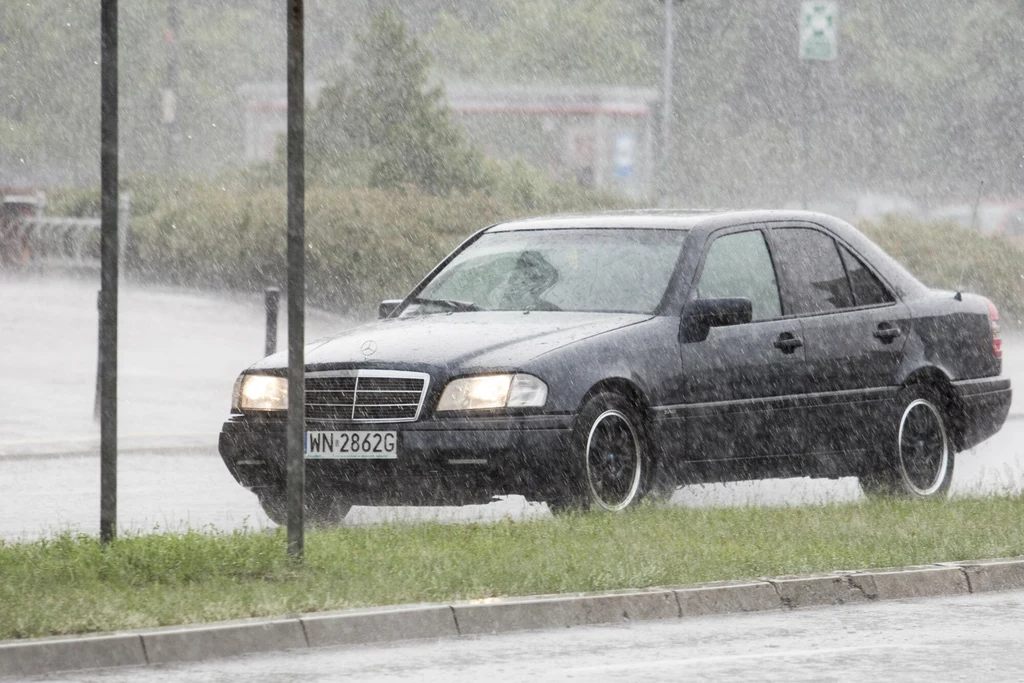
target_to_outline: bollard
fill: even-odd
[[[277,329],[279,305],[279,289],[274,287],[270,287],[265,289],[265,304],[266,318],[265,341],[265,355],[268,356],[276,352],[277,340]]]

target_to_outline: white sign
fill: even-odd
[[[615,175],[619,178],[624,179],[629,179],[633,173],[636,144],[635,134],[626,132],[627,133],[620,133],[615,137],[613,153],[613,167]]]
[[[800,59],[832,61],[837,58],[837,5],[836,1],[807,0],[802,3],[800,22]]]
[[[163,122],[166,124],[174,123],[176,119],[176,99],[175,92],[170,89],[164,89],[162,101],[163,107]]]

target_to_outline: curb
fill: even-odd
[[[289,618],[266,618],[192,626],[142,630],[118,634],[0,642],[0,677],[40,675],[54,672],[200,661],[248,654],[331,646],[341,646],[504,633],[589,625],[622,623],[902,599],[962,595],[992,591],[1024,589],[1024,559],[999,559],[936,564],[904,568],[833,572],[828,574],[718,582],[684,587],[660,587],[632,591],[486,599],[444,604],[411,605],[307,614]]]

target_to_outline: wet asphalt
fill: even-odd
[[[216,452],[217,432],[228,411],[231,387],[238,372],[263,355],[264,316],[261,298],[204,293],[178,288],[128,285],[121,292],[119,522],[122,528],[140,531],[161,529],[266,527],[271,525],[252,495],[233,481]],[[89,277],[0,277],[0,319],[5,323],[0,342],[0,377],[4,378],[0,415],[0,539],[34,538],[65,530],[98,533],[98,428],[93,419],[97,324],[95,283]],[[855,480],[792,479],[687,487],[677,491],[672,501],[681,505],[785,505],[854,500],[861,495]],[[1024,419],[1014,419],[994,438],[959,457],[953,481],[953,494],[1018,491],[1024,487]],[[443,521],[483,521],[509,516],[520,518],[548,515],[546,505],[515,497],[488,505],[459,508],[354,508],[345,521],[353,525],[390,519],[437,519]],[[1004,372],[1024,388],[1024,336],[1017,334],[1005,337]],[[351,319],[314,311],[307,319],[309,340],[355,324]],[[1012,412],[1024,418],[1024,404],[1018,391]],[[285,347],[285,320],[280,321],[279,348]]]

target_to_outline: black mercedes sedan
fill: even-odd
[[[1011,398],[1010,380],[1001,377],[1001,345],[996,307],[981,295],[929,289],[852,226],[831,216],[805,212],[754,211],[699,214],[644,212],[549,217],[502,223],[477,232],[438,265],[405,299],[382,302],[377,321],[310,344],[306,350],[305,448],[308,516],[322,523],[340,519],[353,504],[468,504],[510,493],[547,501],[553,511],[591,508],[615,511],[665,496],[682,484],[785,476],[858,477],[866,494],[929,498],[947,494],[956,455],[996,433],[1006,418]],[[220,436],[220,452],[233,477],[256,493],[272,520],[285,518],[286,355],[279,352],[246,369],[235,384],[232,413]]]

